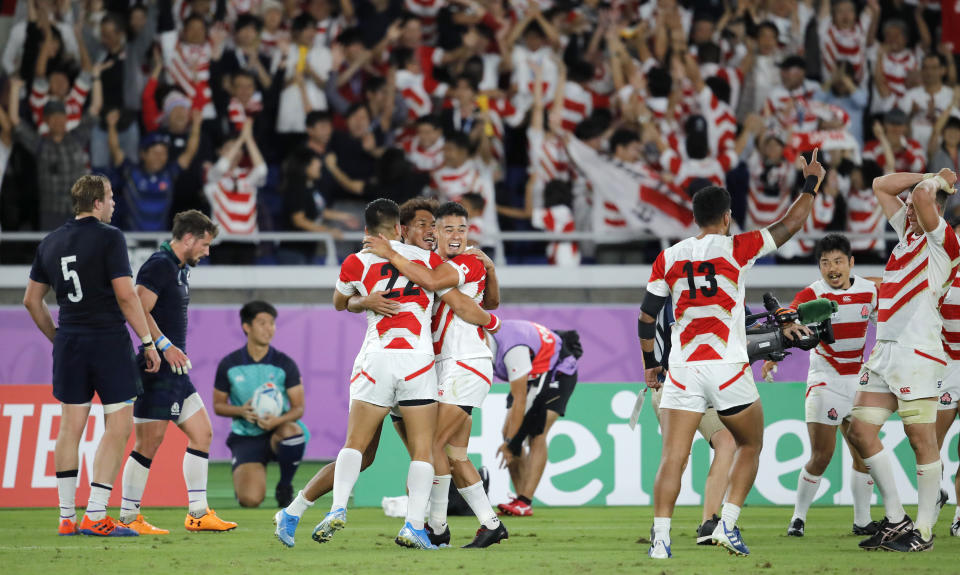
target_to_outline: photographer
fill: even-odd
[[[858,386],[858,376],[862,363],[868,321],[875,321],[879,294],[873,281],[851,274],[854,261],[849,240],[841,234],[831,234],[818,241],[814,253],[822,277],[798,293],[789,307],[796,309],[803,303],[821,298],[836,302],[839,308],[832,317],[835,340],[832,344],[821,342],[811,352],[805,399],[805,415],[811,446],[811,456],[798,477],[797,500],[787,536],[803,537],[807,511],[816,497],[822,475],[831,461],[835,449],[837,426],[846,439],[855,396]],[[853,461],[854,535],[873,535],[879,524],[870,518],[870,500],[873,490],[873,482],[859,453],[849,445]],[[767,360],[760,373],[766,380],[776,364]]]

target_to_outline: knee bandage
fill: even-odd
[[[932,423],[936,422],[938,409],[936,401],[925,399],[917,400],[898,400],[898,413],[903,421],[904,425],[924,423]]]
[[[453,461],[464,461],[468,460],[467,451],[467,447],[459,447],[448,444],[444,447],[444,451],[449,459]]]
[[[878,407],[854,406],[851,411],[851,416],[864,422],[873,425],[881,426],[885,423],[892,413],[889,409]]]
[[[104,414],[108,414],[116,412],[128,406],[132,406],[134,403],[136,398],[131,398],[131,399],[124,401],[116,403],[108,404],[103,405]]]

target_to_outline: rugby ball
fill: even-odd
[[[274,383],[268,382],[257,388],[252,396],[251,403],[255,413],[258,417],[271,416],[277,417],[283,413],[284,400],[282,392]]]

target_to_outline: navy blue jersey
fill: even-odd
[[[258,363],[253,360],[245,346],[225,356],[218,365],[214,385],[215,389],[229,394],[229,400],[232,405],[243,405],[251,398],[258,387],[269,382],[275,384],[284,395],[284,413],[290,406],[286,390],[301,384],[301,376],[297,365],[290,357],[271,346],[265,356]],[[235,418],[230,431],[238,435],[261,435],[267,431],[241,418]]]
[[[180,267],[181,262],[171,249],[169,243],[164,242],[159,250],[151,255],[149,259],[139,269],[136,280],[137,285],[142,285],[158,296],[156,302],[150,313],[162,333],[176,346],[185,352],[188,315],[189,293],[188,281],[189,277],[189,266]]]
[[[52,286],[59,308],[59,329],[74,331],[95,331],[114,329],[123,329],[124,319],[111,284],[114,279],[132,275],[124,236],[120,230],[102,222],[92,216],[68,222],[46,236],[38,247],[30,273],[30,280]]]

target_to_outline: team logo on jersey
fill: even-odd
[[[909,387],[902,387],[898,390],[902,394],[908,394],[911,392],[911,388]]]
[[[870,314],[869,306],[865,304],[865,305],[862,306],[860,315],[862,319],[868,319]]]
[[[861,376],[859,382],[860,385],[867,385],[869,381],[869,373],[865,371],[864,372]]]
[[[838,414],[835,408],[831,408],[827,413],[827,416],[830,420],[835,421],[838,419]]]
[[[846,295],[842,297],[842,303],[846,304],[851,303],[852,300],[850,296],[848,295]]]
[[[171,407],[170,411],[172,416],[179,416],[180,414],[180,406],[178,402],[174,402]]]
[[[940,403],[943,405],[948,405],[953,402],[952,401],[952,397],[950,393],[948,392],[944,392],[940,397]]]

